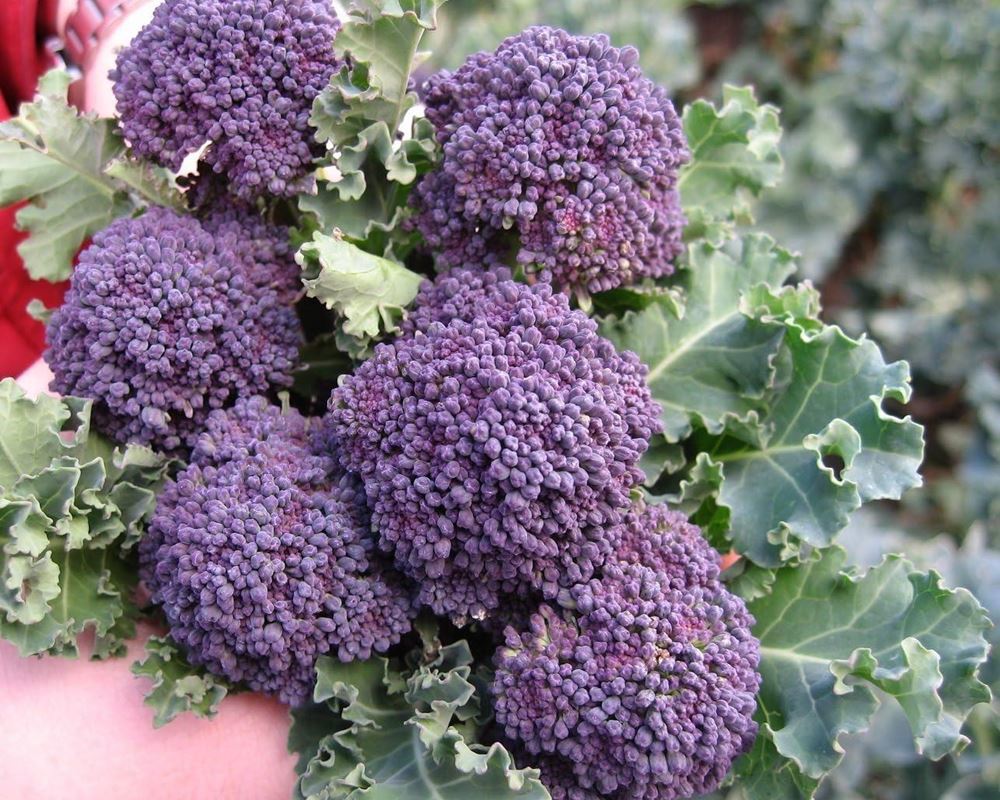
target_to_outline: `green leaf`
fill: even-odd
[[[748,203],[766,188],[777,185],[783,168],[778,148],[781,132],[777,109],[770,105],[759,105],[751,87],[737,87],[726,85],[723,89],[723,106],[719,109],[706,100],[697,100],[687,106],[683,113],[682,124],[691,152],[691,160],[682,171],[678,182],[683,206],[693,226],[700,229],[714,219],[742,221],[747,215]]]
[[[961,723],[975,704],[990,701],[990,691],[976,676],[988,654],[985,632],[991,626],[983,609],[969,591],[944,589],[937,574],[916,572],[900,556],[890,556],[862,576],[841,572],[846,553],[833,547],[802,566],[779,569],[771,593],[748,604],[757,622],[754,631],[760,640],[762,687],[759,697],[760,743],[737,769],[752,779],[748,789],[761,785],[765,790],[749,792],[751,797],[769,797],[771,779],[760,779],[760,774],[785,772],[789,781],[818,780],[841,760],[840,735],[865,729],[879,702],[874,688],[895,699],[906,713],[919,751],[933,760],[962,749],[968,740],[960,734]]]
[[[76,635],[91,626],[96,634],[95,658],[121,653],[121,637],[132,635],[136,610],[129,596],[137,580],[134,566],[123,553],[136,542],[155,505],[155,494],[169,464],[146,448],[130,446],[120,451],[90,430],[90,402],[74,398],[54,398],[44,394],[30,401],[11,379],[0,382],[0,635],[17,645],[23,653],[76,653]]]
[[[151,678],[152,686],[145,696],[145,703],[155,710],[154,727],[161,727],[183,712],[191,712],[201,718],[211,718],[217,713],[219,705],[228,692],[228,686],[218,678],[208,673],[203,669],[192,667],[174,643],[164,638],[152,637],[146,642],[144,659],[133,663],[131,669],[134,675]]]
[[[868,499],[897,498],[904,489],[920,485],[918,469],[923,453],[922,428],[908,417],[901,419],[890,415],[881,408],[886,397],[905,402],[910,394],[908,367],[902,362],[886,364],[877,346],[868,339],[852,340],[834,326],[811,331],[789,323],[773,388],[764,398],[759,415],[748,424],[730,423],[722,437],[698,439],[697,467],[682,488],[682,500],[695,508],[714,536],[723,535],[734,547],[759,565],[773,567],[797,556],[803,544],[825,548],[848,523],[850,513]],[[843,469],[835,469],[838,458]]]
[[[122,156],[110,162],[104,170],[105,175],[117,179],[150,203],[182,210],[186,208],[184,196],[177,186],[172,176],[166,169],[148,162],[142,161],[126,156]]]
[[[321,166],[316,175],[320,179],[316,195],[300,197],[300,209],[316,215],[319,230],[327,234],[338,231],[371,252],[385,253],[391,241],[396,253],[405,255],[416,241],[413,233],[400,229],[410,187],[419,175],[431,169],[437,154],[435,132],[418,107],[418,96],[409,90],[411,73],[418,60],[417,48],[424,33],[435,25],[436,10],[444,0],[365,0],[352,6],[333,47],[346,63],[314,101],[310,122],[316,129],[316,139],[329,145],[329,166]]]
[[[67,447],[59,436],[60,431],[71,415],[71,411],[63,401],[43,393],[35,400],[29,399],[14,380],[8,378],[0,382],[0,419],[4,423],[0,427],[0,488],[11,488],[23,476],[44,468],[51,460],[67,453]]]
[[[308,294],[339,313],[344,319],[343,332],[361,342],[395,330],[405,308],[414,298],[423,278],[394,261],[367,253],[349,242],[317,232],[311,241],[300,248],[296,258],[305,270],[303,280]]]
[[[750,752],[737,762],[736,769],[738,777],[736,797],[752,800],[800,800],[813,797],[820,781],[803,774],[794,762],[779,755],[770,736],[758,735]]]
[[[39,83],[39,94],[33,102],[21,104],[19,117],[0,124],[0,207],[26,199],[29,203],[17,212],[17,226],[30,234],[17,248],[31,277],[55,281],[69,277],[73,258],[83,241],[135,207],[123,185],[106,173],[106,167],[124,154],[125,145],[116,133],[114,120],[101,120],[80,114],[65,101],[71,78],[66,72],[53,70],[42,77]]]
[[[426,31],[436,28],[436,12],[445,0],[358,0],[352,6],[341,30],[335,39],[335,48],[339,54],[366,65],[369,85],[376,90],[381,98],[395,109],[395,118],[387,120],[390,130],[395,131],[406,109],[410,76],[417,59],[419,42]]]
[[[48,562],[37,586],[46,588],[46,600],[41,614],[23,623],[3,602],[0,606],[7,614],[0,616],[0,635],[18,647],[23,656],[46,652],[62,655],[76,655],[76,636],[91,625],[98,636],[107,635],[125,610],[123,593],[111,582],[111,559],[115,558],[105,550],[68,550],[64,548],[52,548],[43,555],[42,562]],[[4,558],[4,582],[9,591],[17,575],[22,557]],[[32,603],[32,591],[22,592],[18,600],[22,603]]]
[[[794,269],[792,257],[764,235],[751,234],[720,249],[704,241],[691,246],[689,256],[690,266],[682,278],[687,297],[683,318],[677,318],[668,302],[654,302],[642,310],[605,321],[600,331],[620,349],[632,349],[649,368],[647,379],[654,397],[663,409],[664,434],[669,442],[677,442],[690,434],[693,424],[719,434],[729,418],[747,419],[759,407],[759,400],[774,376],[772,363],[783,335],[782,326],[751,317],[741,310],[741,297],[752,287],[763,282],[780,285]]]
[[[307,800],[425,798],[460,800],[478,796],[494,799],[519,798],[545,800],[550,796],[538,780],[537,769],[517,769],[502,745],[468,745],[453,722],[476,715],[475,685],[469,681],[472,656],[465,642],[442,647],[435,661],[405,674],[383,657],[346,664],[322,657],[317,664],[316,702],[325,703],[331,715],[329,719],[318,713],[298,714],[290,740],[301,746],[311,746],[325,723],[330,726],[303,770],[297,795]]]

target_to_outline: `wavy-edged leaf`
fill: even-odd
[[[394,261],[365,252],[350,242],[317,232],[312,241],[302,245],[296,257],[304,269],[303,282],[309,295],[318,299],[343,317],[342,332],[362,343],[395,329],[404,309],[414,298],[423,278]]]
[[[131,669],[134,675],[152,679],[152,684],[145,696],[145,703],[155,710],[154,727],[160,727],[168,723],[181,713],[190,712],[201,718],[212,718],[217,712],[219,705],[228,692],[228,686],[220,679],[190,664],[176,645],[166,638],[150,637],[145,644],[145,654],[142,660],[133,663]]]
[[[128,446],[121,451],[90,430],[90,402],[74,398],[54,398],[44,394],[34,401],[27,398],[13,380],[0,381],[0,634],[26,654],[45,652],[74,654],[76,636],[90,626],[97,636],[96,658],[120,653],[122,637],[131,635],[136,611],[129,596],[137,580],[133,566],[126,562],[123,552],[135,542],[155,505],[155,493],[169,464],[147,448]]]
[[[24,200],[30,201],[16,215],[17,226],[30,234],[17,249],[33,278],[60,281],[69,276],[74,255],[85,239],[105,227],[116,218],[130,212],[135,207],[121,184],[106,173],[107,167],[124,153],[125,145],[115,131],[115,121],[80,114],[65,101],[71,78],[65,71],[52,70],[40,79],[38,95],[33,102],[21,104],[19,117],[0,123],[0,207]]]
[[[420,112],[416,94],[409,90],[411,73],[419,59],[417,49],[424,32],[435,26],[436,10],[444,0],[364,0],[352,6],[333,46],[346,63],[314,101],[310,123],[316,130],[316,139],[329,145],[329,164],[319,168],[317,194],[300,197],[300,209],[315,216],[320,232],[339,232],[372,252],[384,253],[391,241],[396,253],[404,255],[417,241],[412,233],[400,229],[409,188],[419,175],[431,169],[438,151],[433,127]]]
[[[305,764],[298,786],[298,796],[310,800],[386,800],[404,797],[464,800],[471,798],[546,800],[550,796],[539,781],[537,769],[516,769],[508,752],[498,743],[488,747],[466,743],[456,721],[473,719],[478,709],[475,685],[469,680],[472,655],[464,641],[442,648],[433,662],[406,673],[384,657],[346,664],[322,657],[317,664],[316,702],[326,703],[327,713],[297,713],[289,744],[310,747],[326,724],[329,733],[319,740],[314,757]]]
[[[765,235],[751,234],[721,249],[703,241],[690,247],[690,268],[682,275],[686,301],[683,318],[678,318],[668,303],[655,301],[644,309],[606,320],[600,331],[620,349],[632,349],[649,368],[647,380],[653,395],[663,410],[664,434],[673,443],[689,435],[694,424],[720,434],[728,418],[746,419],[754,410],[773,376],[772,361],[783,337],[783,326],[753,318],[741,310],[742,295],[759,283],[781,284],[794,270],[793,258]]]
[[[751,777],[747,787],[751,797],[770,798],[772,780],[761,780],[760,774],[786,772],[790,780],[819,779],[839,762],[842,752],[837,740],[841,734],[864,730],[879,703],[874,687],[895,699],[907,715],[919,750],[933,759],[961,750],[968,741],[960,732],[962,722],[973,706],[990,700],[990,691],[976,676],[989,651],[984,633],[991,626],[982,607],[967,590],[942,588],[938,574],[916,572],[902,557],[890,556],[861,576],[842,572],[846,552],[832,547],[803,565],[779,569],[770,593],[748,605],[757,621],[753,632],[760,638],[762,687],[759,698],[760,737],[766,740],[738,765],[739,774]]]
[[[919,467],[923,450],[922,427],[910,419],[891,416],[881,408],[888,397],[905,403],[910,394],[908,366],[903,362],[886,364],[877,346],[868,339],[852,340],[835,326],[809,330],[789,322],[773,389],[765,398],[760,415],[749,424],[731,423],[721,438],[700,440],[696,467],[683,487],[682,497],[715,536],[723,535],[737,550],[760,565],[772,567],[797,556],[803,544],[825,548],[848,523],[849,515],[867,499],[898,497],[904,489],[920,485]]]
[[[359,0],[353,4],[335,42],[337,53],[367,65],[369,84],[377,90],[380,96],[397,108],[396,125],[390,124],[390,129],[395,130],[405,111],[405,99],[408,93],[411,72],[418,58],[418,47],[424,33],[436,27],[436,12],[445,0]]]
[[[104,174],[121,182],[142,197],[155,204],[181,210],[186,209],[184,195],[177,186],[174,177],[165,168],[124,155],[110,162],[104,170]]]
[[[36,590],[47,589],[46,601],[28,621],[22,621],[8,608],[6,601],[0,603],[0,633],[4,638],[17,646],[23,656],[46,652],[61,655],[77,655],[76,637],[88,627],[93,627],[98,636],[107,637],[125,611],[126,597],[122,590],[132,586],[120,587],[112,581],[113,554],[106,550],[69,550],[62,547],[49,548],[34,564],[45,570],[31,583],[22,583],[18,592],[15,582],[25,557],[16,555],[3,558],[3,578],[6,589],[15,591],[14,609],[32,603]]]
[[[758,103],[751,88],[726,85],[723,89],[722,107],[718,109],[709,101],[697,100],[689,104],[683,112],[682,124],[691,152],[691,160],[681,172],[678,184],[684,209],[689,217],[688,237],[704,234],[713,219],[742,221],[747,218],[749,202],[766,188],[777,184],[783,167],[778,145],[781,135],[777,109],[771,105]]]

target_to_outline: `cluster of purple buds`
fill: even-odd
[[[511,258],[529,270],[542,270],[558,287],[593,293],[672,273],[674,259],[681,253],[683,220],[676,186],[679,168],[689,159],[678,115],[665,92],[642,75],[635,48],[614,48],[606,36],[575,36],[558,29],[533,27],[504,41],[494,53],[477,53],[454,73],[445,71],[430,78],[422,89],[428,117],[434,124],[444,153],[439,167],[423,178],[414,191],[415,225],[446,266],[480,262],[487,257]]]
[[[500,607],[504,597],[531,589],[552,598],[561,588],[587,579],[613,550],[605,531],[618,525],[629,506],[631,490],[643,480],[637,463],[659,425],[659,411],[645,383],[645,368],[633,353],[620,353],[597,333],[596,324],[546,284],[530,286],[480,272],[464,270],[443,276],[422,291],[402,336],[384,345],[332,394],[328,419],[343,467],[362,478],[382,547],[393,556],[396,566],[419,585],[421,602],[458,622],[484,618]]]
[[[759,644],[750,631],[753,621],[741,599],[729,592],[718,579],[718,556],[683,518],[659,507],[639,508],[630,515],[624,537],[634,539],[624,558],[606,561],[598,575],[562,594],[559,605],[544,604],[524,628],[507,627],[506,645],[497,652],[494,688],[496,717],[510,743],[531,763],[539,760],[553,797],[670,800],[707,794],[719,786],[735,759],[748,750],[756,734],[755,697],[759,684]],[[648,542],[636,547],[635,536],[647,533]]]
[[[375,552],[364,494],[356,479],[341,472],[332,456],[321,452],[317,426],[294,411],[282,411],[258,396],[211,415],[193,453],[191,464],[163,489],[147,535],[140,544],[141,575],[168,619],[171,637],[184,646],[190,660],[222,676],[295,705],[307,701],[314,683],[316,658],[329,652],[346,662],[384,652],[410,630],[413,605],[408,591]]]
[[[308,123],[313,101],[340,66],[332,43],[340,25],[330,3],[323,0],[166,0],[156,7],[152,20],[120,54],[111,76],[123,133],[136,153],[177,171],[185,157],[206,147],[200,159],[226,180],[232,193],[245,201],[266,195],[290,196],[304,190],[313,160],[323,152]]]

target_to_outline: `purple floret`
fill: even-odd
[[[690,523],[682,512],[669,509],[666,505],[648,505],[640,501],[627,514],[622,525],[612,534],[615,538],[615,560],[622,563],[639,564],[656,570],[671,589],[682,589],[689,586],[707,586],[716,583],[721,572],[719,554],[709,544],[698,527]]]
[[[157,7],[150,22],[120,54],[111,75],[123,134],[137,153],[177,171],[186,156],[209,144],[201,159],[231,182],[231,192],[248,200],[266,194],[289,196],[301,190],[314,158],[323,152],[308,124],[313,101],[340,65],[331,45],[340,25],[328,0],[166,0]]]
[[[63,304],[48,322],[46,359],[54,374],[52,388],[60,393],[92,398],[94,426],[117,442],[144,442],[170,453],[182,453],[193,441],[211,410],[230,406],[236,399],[290,384],[302,332],[291,301],[298,287],[297,272],[285,229],[266,225],[261,219],[228,211],[203,220],[156,207],[137,219],[120,219],[96,235],[80,256]]]
[[[410,325],[426,327],[376,347],[374,354],[332,394],[328,417],[344,468],[363,478],[382,547],[394,555],[396,566],[420,585],[422,602],[459,623],[482,618],[499,606],[504,596],[531,588],[550,598],[562,587],[587,579],[609,554],[613,544],[603,531],[618,524],[629,505],[629,491],[643,480],[637,464],[652,434],[660,429],[659,411],[645,384],[645,368],[632,352],[620,353],[597,333],[596,324],[546,284],[532,286],[502,280],[473,320],[463,313],[444,326],[435,310],[416,308]],[[447,298],[455,310],[471,306],[459,293],[424,287],[423,299]],[[470,282],[469,291],[477,297],[483,286]],[[439,288],[454,278],[443,276]]]
[[[682,250],[681,234],[684,223],[677,191],[677,172],[689,156],[678,116],[664,90],[642,76],[635,48],[614,48],[606,36],[575,36],[558,29],[534,27],[504,41],[494,53],[473,54],[457,72],[440,72],[422,87],[429,119],[435,124],[444,155],[438,169],[424,177],[415,189],[416,226],[448,267],[482,260],[487,254],[512,255],[528,269],[544,269],[557,286],[596,292],[673,272],[673,262]]]
[[[400,326],[400,334],[410,335],[418,331],[426,334],[432,323],[438,322],[447,325],[454,320],[472,321],[487,309],[507,301],[501,288],[512,279],[511,271],[501,265],[491,269],[458,267],[438,276],[434,281],[424,280],[412,306]],[[497,314],[495,308],[490,313]]]
[[[750,748],[758,729],[753,719],[759,682],[759,644],[750,631],[753,620],[742,601],[714,578],[703,577],[683,586],[671,556],[666,572],[636,563],[606,562],[600,575],[569,590],[562,598],[563,608],[544,604],[525,629],[508,628],[506,646],[497,650],[494,688],[496,717],[514,748],[528,755],[520,759],[528,764],[537,756],[555,799],[584,800],[592,798],[666,800],[702,795],[718,787],[736,758]],[[691,560],[703,562],[707,546],[679,533],[675,554],[688,547]],[[661,526],[654,508],[649,529]]]
[[[363,491],[355,478],[342,474],[331,455],[317,454],[312,448],[315,426],[292,410],[283,412],[260,397],[240,402],[230,411],[211,414],[188,467],[162,491],[148,534],[139,545],[141,576],[166,614],[171,637],[186,648],[191,662],[295,706],[310,698],[316,658],[330,652],[346,662],[384,652],[409,630],[413,604],[399,577],[384,567],[374,545]]]

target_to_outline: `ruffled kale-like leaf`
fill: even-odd
[[[145,696],[145,703],[155,710],[154,727],[161,727],[181,713],[189,711],[202,718],[209,718],[215,715],[222,700],[228,692],[228,686],[220,679],[207,673],[204,669],[193,667],[174,643],[164,638],[152,637],[145,643],[145,655],[143,659],[134,663],[131,668],[134,675],[152,679],[152,686]]]
[[[921,484],[918,469],[923,452],[922,428],[908,417],[900,419],[882,410],[886,397],[905,402],[910,394],[908,367],[903,362],[886,364],[877,346],[868,339],[852,340],[838,328],[806,322],[799,324],[788,321],[774,385],[764,396],[760,411],[748,425],[733,421],[720,438],[696,437],[699,454],[681,495],[713,535],[722,537],[759,565],[772,567],[797,556],[803,544],[824,548],[847,525],[850,513],[869,499],[896,498],[907,488]]]
[[[315,297],[343,317],[342,332],[357,341],[359,349],[381,334],[394,331],[404,309],[416,296],[422,277],[390,259],[373,255],[342,239],[316,232],[312,241],[302,245],[296,257],[304,269],[303,282],[309,295]]]
[[[418,60],[418,46],[425,32],[436,25],[436,10],[444,0],[367,0],[353,5],[335,41],[335,50],[347,63],[315,100],[310,122],[316,129],[316,138],[330,146],[332,167],[319,170],[327,185],[319,190],[337,195],[318,202],[307,196],[302,199],[302,210],[319,213],[322,230],[330,231],[334,225],[354,236],[357,228],[366,226],[362,215],[344,206],[370,192],[376,194],[363,205],[366,210],[381,204],[379,218],[388,223],[405,200],[405,193],[392,188],[394,183],[406,187],[433,164],[436,148],[432,126],[415,111],[417,96],[409,90],[410,75]],[[349,218],[343,223],[337,220],[339,213]]]
[[[714,433],[721,433],[728,418],[744,419],[757,408],[759,399],[773,379],[773,363],[783,335],[782,325],[758,319],[741,311],[742,296],[758,283],[781,284],[794,269],[792,257],[765,235],[751,234],[722,248],[702,241],[690,247],[689,268],[681,278],[687,296],[683,317],[678,318],[668,303],[655,301],[642,310],[606,320],[600,331],[620,348],[634,350],[649,368],[647,379],[655,399],[663,409],[664,434],[669,442],[677,442],[690,434],[694,423]]]
[[[122,156],[126,146],[115,131],[115,122],[80,114],[65,101],[71,77],[63,71],[52,70],[40,79],[38,95],[33,102],[22,104],[19,117],[0,123],[0,207],[26,199],[30,201],[16,215],[17,226],[30,234],[17,248],[28,271],[34,278],[58,281],[69,277],[73,257],[85,239],[134,208],[125,186],[107,173],[107,167]]]
[[[72,398],[55,399],[44,394],[34,401],[27,398],[13,380],[0,381],[0,635],[17,645],[24,655],[46,652],[75,654],[77,635],[89,626],[97,633],[96,658],[120,653],[121,637],[131,634],[135,609],[129,596],[137,578],[125,552],[136,541],[155,504],[155,493],[168,464],[145,448],[129,446],[119,451],[89,429],[90,402]]]
[[[405,112],[411,71],[417,62],[419,45],[424,33],[436,27],[436,13],[445,0],[360,0],[353,4],[335,42],[335,48],[340,55],[367,66],[368,82],[385,101],[396,106],[395,124],[389,127],[394,130]]]
[[[747,778],[745,789],[752,798],[774,797],[778,786],[796,785],[803,792],[839,762],[842,752],[837,740],[840,735],[865,729],[879,702],[873,689],[877,688],[897,701],[908,718],[919,751],[933,760],[962,749],[968,740],[960,733],[962,722],[974,705],[991,700],[989,690],[976,676],[989,651],[984,633],[991,626],[982,607],[968,591],[944,589],[937,574],[916,572],[902,557],[890,556],[861,576],[842,572],[845,552],[832,547],[805,564],[779,570],[770,594],[750,603],[761,645],[762,688],[759,697],[760,740],[754,750],[737,767],[738,774]]]
[[[464,800],[476,796],[500,800],[511,798],[541,800],[549,798],[534,769],[516,769],[508,752],[498,743],[488,747],[468,743],[459,729],[478,714],[476,687],[470,680],[472,656],[464,641],[442,648],[433,661],[406,672],[383,657],[346,665],[324,657],[318,662],[315,700],[328,708],[328,734],[319,740],[314,756],[303,767],[297,795],[308,800],[347,800],[431,797],[441,800]],[[297,712],[290,739],[291,746],[311,746],[325,723],[323,714]]]
[[[777,109],[770,105],[759,105],[751,87],[723,87],[723,105],[718,109],[706,100],[696,100],[685,108],[682,119],[683,127],[692,155],[691,161],[682,171],[678,182],[683,206],[690,222],[685,235],[690,239],[705,235],[714,238],[731,223],[750,220],[749,207],[751,200],[767,188],[777,185],[783,166],[778,146],[781,135]]]

